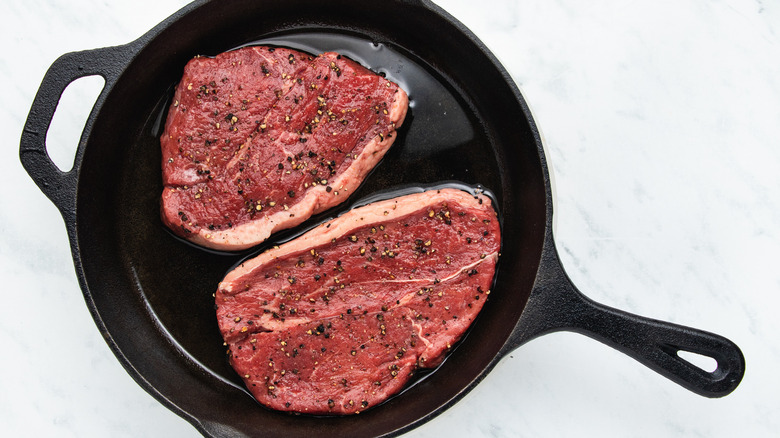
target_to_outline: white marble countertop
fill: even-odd
[[[747,371],[740,388],[722,400],[696,396],[618,352],[582,336],[569,333],[547,335],[525,345],[503,360],[474,391],[439,417],[409,433],[408,437],[691,437],[777,436],[780,432],[780,317],[780,3],[757,0],[612,1],[530,0],[438,0],[438,4],[469,26],[497,55],[521,87],[543,132],[556,184],[557,242],[566,270],[581,290],[596,301],[635,313],[712,331],[736,341],[746,355]],[[6,300],[0,308],[0,436],[93,437],[193,437],[198,432],[143,391],[119,365],[98,332],[86,308],[75,275],[64,225],[56,210],[32,182],[18,162],[19,138],[33,97],[47,68],[60,53],[130,42],[186,4],[186,0],[142,0],[115,2],[88,0],[6,0],[1,28],[0,83],[4,83],[0,123],[8,138],[0,162],[7,188],[0,192],[0,270]],[[70,114],[84,106],[93,88],[88,81],[66,94],[49,138],[49,150],[58,163],[70,163],[83,119]]]

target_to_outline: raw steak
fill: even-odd
[[[407,111],[407,94],[395,84],[338,54],[330,52],[316,57],[290,49],[252,46],[209,57],[196,57],[189,62],[176,89],[161,138],[163,189],[161,200],[161,215],[164,223],[179,235],[205,247],[228,250],[244,249],[262,242],[273,232],[295,226],[311,216],[346,200],[391,146]]]
[[[230,362],[259,402],[273,409],[315,414],[354,414],[376,405],[399,391],[410,379],[416,369],[433,367],[442,362],[445,353],[458,341],[480,311],[490,291],[500,246],[500,226],[489,198],[454,189],[444,189],[408,195],[359,207],[319,226],[289,242],[269,250],[235,268],[222,280],[215,295],[219,327],[228,347]]]

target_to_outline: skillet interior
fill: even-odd
[[[114,86],[94,122],[84,153],[78,184],[76,240],[73,244],[88,305],[112,348],[133,377],[153,395],[207,434],[282,436],[329,435],[346,436],[394,434],[417,426],[453,403],[490,371],[518,320],[533,286],[548,220],[549,194],[540,141],[526,106],[508,76],[471,33],[433,5],[406,1],[363,2],[345,1],[238,1],[204,3],[187,7],[134,43],[140,51]],[[191,247],[166,232],[159,219],[160,171],[159,126],[172,89],[188,59],[196,55],[211,55],[257,41],[309,45],[311,49],[349,51],[370,67],[401,83],[411,95],[410,113],[393,148],[350,201],[324,215],[333,216],[361,198],[385,190],[410,185],[426,185],[453,180],[485,186],[495,194],[503,222],[503,248],[495,287],[476,324],[443,365],[400,395],[357,416],[324,418],[277,413],[260,407],[243,389],[239,379],[228,365],[216,323],[212,293],[226,271],[247,253],[222,254]]]

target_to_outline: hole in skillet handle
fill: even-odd
[[[737,346],[726,339],[714,334],[680,326],[674,326],[668,323],[660,323],[664,325],[668,324],[675,330],[679,330],[680,334],[671,331],[671,337],[679,337],[682,342],[691,341],[691,343],[681,346],[659,342],[658,348],[668,354],[668,360],[662,360],[661,363],[668,363],[667,368],[658,369],[652,364],[647,365],[677,383],[701,395],[712,398],[721,397],[727,395],[733,391],[739,383],[744,373],[744,358]],[[665,338],[670,335],[665,333],[666,327],[661,327],[659,334]]]
[[[105,84],[105,79],[98,75],[90,75],[75,80],[66,87],[61,96],[56,108],[46,135],[45,145],[47,153],[55,166],[63,172],[69,172],[73,167],[78,145],[88,117],[97,99]]]
[[[682,359],[701,369],[706,372],[710,373],[714,373],[718,368],[718,362],[714,358],[704,355],[697,353],[684,350],[678,350],[677,355]]]

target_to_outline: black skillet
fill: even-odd
[[[562,268],[552,237],[552,193],[543,145],[525,101],[504,68],[469,30],[428,0],[347,1],[343,0],[223,0],[193,2],[129,45],[65,54],[50,67],[34,100],[21,140],[20,159],[34,181],[61,211],[68,230],[76,270],[87,305],[107,343],[133,378],[163,404],[192,423],[205,436],[346,436],[395,435],[410,430],[444,411],[480,382],[501,358],[532,338],[560,329],[582,333],[616,348],[693,392],[710,397],[722,397],[737,388],[744,371],[744,359],[736,344],[714,334],[633,315],[592,302],[577,290]],[[188,59],[258,42],[291,46],[312,51],[339,50],[403,85],[411,96],[411,111],[395,145],[350,201],[402,186],[424,186],[450,180],[482,185],[494,192],[503,222],[503,249],[493,293],[470,332],[443,364],[396,397],[357,416],[328,418],[278,413],[263,408],[250,397],[228,365],[214,316],[212,292],[229,267],[248,253],[224,254],[201,250],[177,240],[163,228],[157,215],[161,187],[158,135],[172,89]],[[63,89],[76,78],[100,74],[107,81],[84,128],[72,171],[62,173],[46,155],[45,135]],[[718,368],[709,373],[678,357],[678,351],[694,352],[716,359]],[[331,216],[347,209],[347,204],[325,214]]]

